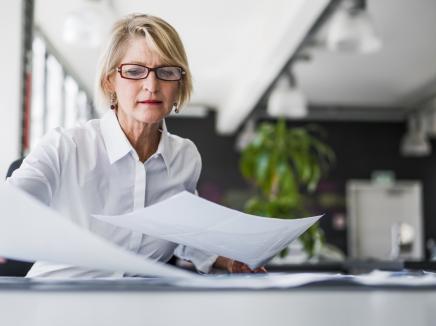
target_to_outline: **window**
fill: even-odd
[[[30,139],[30,148],[25,149],[26,152],[34,148],[37,143],[45,133],[54,128],[59,127],[69,128],[75,125],[96,117],[95,111],[89,96],[84,89],[65,68],[59,59],[52,53],[50,53],[49,47],[43,37],[40,33],[35,35],[32,46],[32,90],[29,131]]]

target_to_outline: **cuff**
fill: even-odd
[[[176,249],[174,253],[179,258],[190,261],[194,264],[195,267],[198,272],[206,274],[210,272],[214,263],[218,257],[218,255],[212,254],[198,249],[185,246],[179,245]]]

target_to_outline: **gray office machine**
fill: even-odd
[[[398,260],[422,260],[424,255],[423,246],[422,190],[420,182],[416,181],[397,181],[383,184],[367,181],[350,180],[347,184],[347,211],[348,233],[348,253],[350,258],[363,259]]]

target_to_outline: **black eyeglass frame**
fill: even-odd
[[[155,74],[156,78],[163,81],[179,81],[183,79],[183,76],[187,73],[181,67],[177,66],[159,66],[152,68],[148,67],[144,65],[132,63],[125,63],[119,65],[116,70],[120,74],[121,78],[132,80],[139,80],[146,79],[149,75],[152,70]],[[125,66],[131,66],[129,65],[138,66],[148,69],[147,70],[147,72],[145,76],[141,78],[131,78],[123,76],[122,71],[122,67]],[[169,67],[174,67],[179,69],[181,73],[181,75],[180,79],[173,80],[163,79],[159,77],[156,71],[157,69],[162,68],[166,68]]]

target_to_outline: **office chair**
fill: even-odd
[[[8,259],[6,263],[0,264],[0,276],[25,276],[33,264],[33,263],[26,262]],[[6,178],[11,176],[14,171],[20,167],[22,162],[24,158],[21,158],[14,161],[10,166],[7,172]]]

